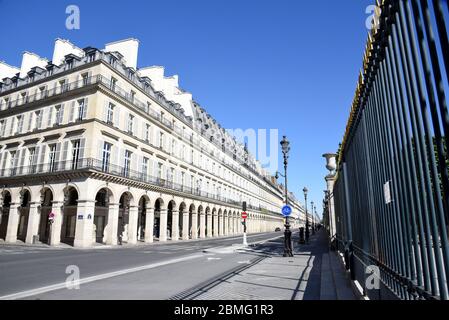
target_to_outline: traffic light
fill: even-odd
[[[246,212],[247,208],[247,206],[246,201],[243,201],[242,206],[242,211],[245,212]]]

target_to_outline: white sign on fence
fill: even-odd
[[[393,201],[391,195],[391,181],[387,181],[384,185],[384,194],[385,204],[388,204],[392,202]]]

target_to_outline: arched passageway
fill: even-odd
[[[2,203],[0,203],[0,239],[1,239],[5,240],[6,238],[9,214],[11,202],[11,194],[7,191],[5,191],[0,198],[1,198]]]
[[[73,245],[75,236],[76,222],[76,218],[78,199],[78,193],[76,189],[72,187],[68,187],[64,193],[63,218],[61,230],[61,242]]]
[[[53,193],[49,188],[45,188],[41,193],[42,198],[41,199],[41,206],[39,227],[38,231],[39,241],[46,243],[48,243],[50,232],[50,227],[49,214],[51,213],[52,209]]]

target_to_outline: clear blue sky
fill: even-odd
[[[140,41],[138,66],[164,65],[168,74],[179,74],[181,87],[193,93],[195,99],[226,128],[279,128],[279,135],[286,134],[291,142],[289,170],[289,189],[302,199],[302,187],[307,186],[310,191],[310,199],[315,201],[320,213],[326,173],[322,153],[336,151],[343,135],[360,68],[367,35],[365,10],[375,0],[348,0],[344,1],[324,0],[237,0],[79,1],[34,1],[0,0],[0,20],[4,29],[0,34],[0,59],[10,64],[20,66],[22,52],[27,50],[51,59],[54,40],[58,37],[68,39],[80,47],[93,46],[101,49],[105,43],[134,36]],[[81,15],[80,30],[69,30],[65,28],[66,7],[71,4],[79,5]]]

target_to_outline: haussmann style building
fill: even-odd
[[[98,244],[116,245],[120,241],[133,245],[138,242],[171,241],[223,236],[241,233],[243,229],[240,218],[243,200],[247,203],[249,233],[273,231],[278,227],[283,228],[284,220],[280,213],[284,200],[282,188],[242,145],[223,128],[193,99],[192,95],[179,87],[177,76],[165,77],[163,67],[155,66],[137,69],[138,40],[128,39],[107,44],[102,50],[91,47],[81,49],[66,40],[56,39],[51,62],[33,53],[24,52],[21,67],[17,69],[0,60],[0,241],[11,243],[18,241],[29,243],[43,242],[52,245],[66,243],[78,247],[88,247]],[[297,212],[301,208],[295,199],[294,207]]]

